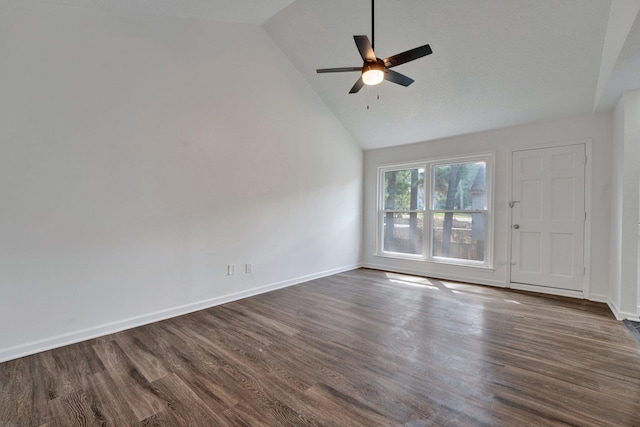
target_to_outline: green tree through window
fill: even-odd
[[[441,250],[439,255],[445,257],[451,257],[451,244],[454,215],[454,211],[472,210],[473,198],[471,192],[472,185],[478,174],[484,174],[486,169],[485,163],[479,162],[475,163],[461,163],[440,165],[434,166],[434,185],[433,210],[442,210],[444,215],[442,230]]]
[[[446,259],[486,263],[486,229],[488,210],[487,175],[488,157],[479,157],[469,161],[437,162],[426,162],[422,165],[399,168],[382,168],[381,215],[381,250],[386,254],[395,254],[421,258]],[[424,174],[428,169],[431,174]]]
[[[424,210],[424,168],[406,169],[389,171],[384,174],[384,245],[385,251],[415,254],[422,254],[423,250],[422,239],[422,231],[424,227]]]

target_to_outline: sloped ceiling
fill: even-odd
[[[20,7],[36,7],[40,4],[55,4],[67,7],[99,9],[129,17],[138,17],[161,16],[201,19],[216,22],[233,22],[238,23],[261,24],[295,0],[0,0],[0,5]]]
[[[427,43],[431,44],[434,54],[394,69],[415,79],[415,83],[407,89],[387,82],[354,95],[347,94],[359,73],[315,74],[315,68],[353,66],[361,64],[352,34],[370,34],[370,2],[366,0],[343,1],[339,0],[297,0],[268,21],[264,27],[319,95],[365,149],[416,142],[526,123],[588,114],[592,112],[604,39],[608,20],[610,2],[605,0],[563,0],[541,1],[515,0],[380,0],[376,2],[375,51],[382,58]]]
[[[617,15],[610,15],[608,27],[608,36],[615,30],[623,35],[616,42],[612,42],[612,37],[606,37],[605,42],[605,52],[603,52],[603,60],[599,77],[599,87],[602,91],[596,94],[595,111],[600,112],[611,111],[616,105],[623,92],[640,88],[640,18],[637,14],[640,9],[640,2],[629,2],[624,0],[618,5],[621,9]],[[605,63],[607,56],[613,58],[609,60],[610,64]],[[606,68],[612,71],[606,75]],[[606,56],[611,51],[615,52]]]
[[[316,68],[358,66],[362,64],[352,37],[357,34],[371,35],[371,0],[17,0],[0,0],[0,5],[28,5],[35,7],[42,3],[54,3],[70,7],[89,7],[129,16],[159,15],[261,25],[331,110],[364,149],[392,146],[523,124],[608,111],[614,107],[623,91],[640,87],[640,23],[632,24],[638,12],[637,0],[382,0],[376,2],[375,51],[382,58],[428,43],[433,49],[433,55],[399,66],[396,70],[416,80],[408,89],[386,82],[351,96],[347,93],[358,77],[358,73],[316,74]]]

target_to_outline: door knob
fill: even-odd
[[[520,228],[519,224],[514,224],[513,227],[515,229],[519,229]]]

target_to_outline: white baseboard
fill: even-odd
[[[520,290],[539,293],[553,295],[584,299],[584,293],[581,291],[576,291],[553,288],[550,288],[542,286],[531,285],[516,283],[510,283],[510,288]]]
[[[596,294],[591,293],[589,297],[590,302],[591,301],[598,302],[607,304],[612,313],[616,318],[618,320],[624,320],[624,317],[620,317],[620,314],[615,306],[610,300],[608,295]]]
[[[178,316],[253,296],[306,282],[312,280],[355,269],[360,268],[360,263],[345,266],[283,281],[274,283],[243,291],[188,304],[133,317],[119,321],[79,330],[25,343],[7,348],[0,349],[0,363],[10,360],[30,355],[113,333]]]
[[[373,263],[364,263],[361,267],[404,274],[416,275],[417,276],[428,277],[440,280],[447,280],[468,283],[478,284],[504,288],[507,286],[504,282],[495,280],[487,280],[472,276],[456,275],[450,275],[420,271],[408,268],[398,268],[385,265],[381,265]]]
[[[591,293],[589,297],[590,302],[591,301],[604,303],[608,303],[609,299],[608,295],[596,294]]]
[[[621,311],[617,305],[609,298],[605,301],[609,307],[617,320],[625,320],[640,321],[640,316],[637,314],[640,313],[640,307],[638,307],[637,313],[633,313],[625,312]]]

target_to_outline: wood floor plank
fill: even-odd
[[[165,409],[165,405],[154,393],[149,383],[137,370],[129,358],[115,341],[102,341],[93,345],[94,350],[105,366],[105,373],[109,375],[123,400],[127,402],[131,410],[134,414],[136,420],[142,420],[151,417]]]
[[[31,425],[31,413],[33,409],[31,395],[33,387],[30,383],[28,372],[30,359],[25,358],[11,361],[5,363],[6,379],[2,383],[2,388],[0,391],[0,422],[18,426],[20,425]]]
[[[116,334],[114,339],[126,354],[130,356],[131,361],[147,381],[151,382],[162,378],[169,375],[170,371],[164,365],[160,358],[154,352],[154,346],[150,347],[142,340],[140,339],[139,334],[151,329],[148,324],[142,327],[133,329],[130,333],[124,333]]]
[[[71,393],[51,400],[48,403],[56,424],[61,425],[74,426],[85,426],[104,425],[106,420],[98,408],[94,405],[83,391]]]
[[[176,374],[171,374],[153,382],[152,386],[157,396],[161,397],[165,401],[166,405],[172,413],[179,425],[197,426],[209,424],[223,427],[230,425],[224,414],[217,412],[208,405],[186,384]]]
[[[290,400],[294,402],[300,400],[295,398],[289,400],[286,396],[291,394],[298,395],[275,378],[270,378],[271,381],[267,381],[265,377],[255,373],[253,370],[249,371],[236,369],[231,366],[223,367],[223,372],[227,374],[229,381],[234,383],[246,392],[250,393],[253,398],[253,402],[252,406],[258,408],[259,412],[265,420],[269,420],[269,424],[274,425],[290,425],[303,426],[318,425],[313,419],[306,417],[303,413],[296,411],[294,407],[287,402]],[[278,393],[283,390],[287,390],[284,394]]]
[[[326,408],[338,414],[350,414],[341,420],[345,426],[379,426],[383,425],[394,426],[401,425],[392,421],[374,407],[366,404],[332,387],[320,383],[307,391],[306,394],[318,402],[320,407]]]
[[[71,426],[75,425],[154,426],[209,425],[232,426],[529,426],[640,426],[640,346],[622,323],[614,318],[606,305],[582,300],[522,292],[365,269],[358,269],[160,322],[0,364],[0,426]]]
[[[175,426],[179,426],[180,422],[173,414],[170,410],[166,410],[159,413],[153,415],[143,420],[137,425],[141,427],[156,427]]]
[[[103,425],[116,426],[121,426],[129,424],[134,420],[139,419],[139,415],[131,408],[125,394],[121,392],[119,386],[114,377],[108,373],[96,373],[85,378],[85,384],[83,389],[86,390],[97,418],[100,419]]]

